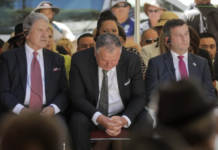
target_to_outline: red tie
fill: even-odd
[[[187,78],[188,78],[188,75],[185,63],[183,60],[184,56],[178,56],[179,60],[179,68],[180,74],[182,79]]]
[[[33,52],[34,58],[33,56],[31,67],[31,94],[30,99],[29,108],[35,111],[41,111],[42,105],[43,92],[42,91],[42,82],[41,71],[39,63],[36,57],[38,54],[37,52]]]

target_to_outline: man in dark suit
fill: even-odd
[[[100,129],[106,131],[107,134],[111,136],[116,136],[121,132],[121,128],[131,128],[133,133],[143,133],[144,131],[152,129],[152,120],[145,107],[145,95],[143,77],[141,72],[140,61],[138,56],[122,49],[122,45],[119,39],[116,35],[109,33],[105,33],[98,37],[95,48],[91,48],[77,53],[73,55],[72,59],[70,75],[71,100],[72,104],[75,109],[71,118],[70,129],[72,134],[73,148],[75,150],[88,150],[90,141],[90,132],[93,130]]]
[[[24,34],[26,38],[25,46],[7,51],[1,54],[0,75],[0,92],[1,100],[0,105],[2,113],[12,112],[16,114],[24,114],[33,112],[37,112],[44,116],[49,117],[56,116],[53,118],[62,118],[56,114],[60,114],[64,112],[67,106],[67,102],[69,91],[69,87],[67,82],[66,73],[64,65],[64,58],[58,54],[48,50],[42,48],[47,45],[48,39],[48,21],[47,17],[42,14],[38,13],[33,13],[26,17],[23,23]]]
[[[151,99],[153,94],[158,90],[159,84],[163,84],[178,81],[184,78],[189,78],[194,79],[201,83],[204,88],[206,93],[211,99],[215,100],[215,89],[212,84],[211,79],[211,75],[209,69],[207,60],[194,54],[188,53],[188,49],[190,42],[189,30],[186,24],[183,20],[179,19],[174,19],[167,22],[164,26],[163,31],[166,37],[166,44],[170,45],[171,50],[159,56],[153,58],[149,60],[148,67],[146,73],[145,81],[145,85],[147,97],[147,104]]]

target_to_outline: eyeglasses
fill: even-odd
[[[129,5],[125,3],[122,4],[117,4],[112,7],[116,8],[123,7],[127,7]]]
[[[148,44],[152,43],[153,42],[151,41],[156,42],[159,40],[158,38],[154,39],[149,39],[151,38],[145,40],[147,44]]]
[[[150,13],[155,12],[156,13],[160,10],[148,10]]]

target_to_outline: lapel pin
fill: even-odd
[[[196,63],[193,63],[194,66],[196,66]]]

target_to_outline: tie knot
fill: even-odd
[[[106,75],[108,71],[109,70],[102,70],[104,75]]]
[[[184,56],[176,56],[181,60],[183,60]]]
[[[35,58],[38,54],[39,53],[35,51],[33,53]]]

